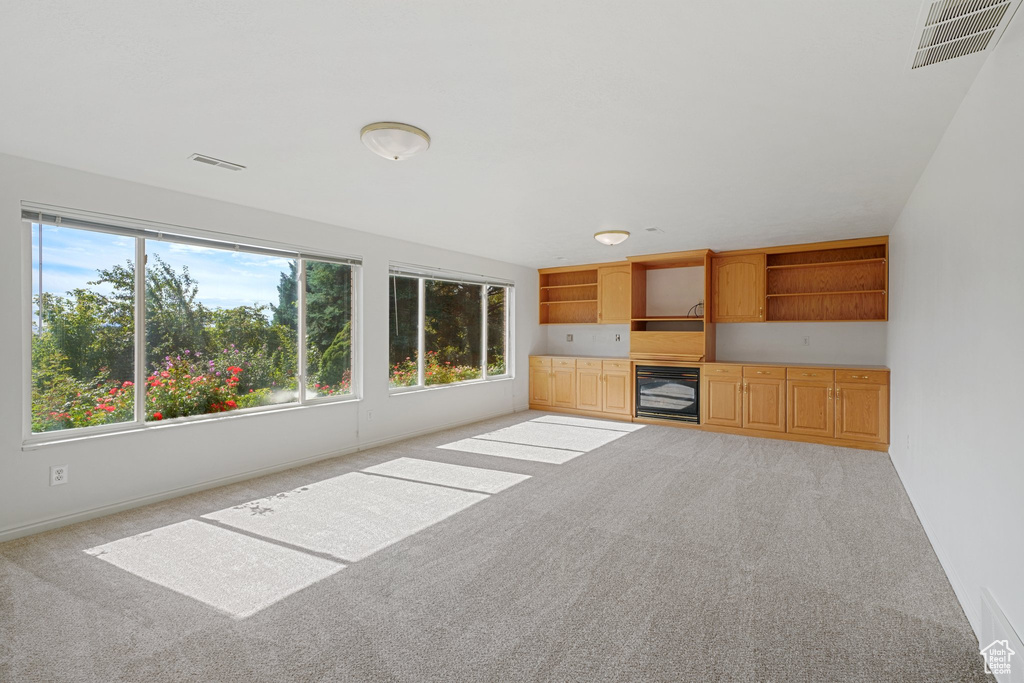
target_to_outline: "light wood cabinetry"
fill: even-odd
[[[598,303],[597,322],[604,324],[629,324],[631,316],[631,296],[632,282],[630,264],[598,267]]]
[[[721,322],[764,322],[765,288],[765,254],[754,253],[732,256],[715,256],[711,258],[711,321],[716,323]]]
[[[830,438],[834,436],[834,427],[833,386],[832,371],[818,370],[814,372],[806,372],[802,371],[794,373],[791,368],[790,378],[787,383],[788,395],[788,406],[787,417],[789,433]]]
[[[836,438],[871,443],[888,443],[888,385],[861,381],[841,381],[837,381],[835,386]]]
[[[603,365],[602,412],[626,416],[630,416],[632,412],[633,396],[633,383],[630,363],[621,361],[604,361]]]
[[[704,374],[701,381],[704,422],[708,424],[739,428],[743,427],[743,385],[742,370],[741,366],[706,364],[704,368]]]
[[[621,419],[629,419],[632,414],[632,364],[629,360],[613,359],[530,356],[530,407],[534,409],[562,409],[583,414],[605,414]]]
[[[743,367],[743,427],[747,429],[782,432],[786,432],[786,380],[780,368]]]

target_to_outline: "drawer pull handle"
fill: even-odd
[[[771,372],[767,373],[763,371],[756,371],[756,374],[760,374],[758,375],[765,374],[771,374],[769,373]]]
[[[802,376],[809,376],[816,377],[817,375],[817,373],[802,373]]]
[[[867,375],[862,375],[864,376],[856,375],[851,375],[851,378],[856,379],[867,379],[870,377]]]

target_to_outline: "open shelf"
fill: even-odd
[[[543,301],[539,303],[542,305],[565,304],[597,303],[597,299],[581,299],[579,300],[569,300],[547,301]]]
[[[766,254],[766,278],[765,282],[766,322],[857,321],[878,321],[887,319],[887,242],[881,239],[876,243],[845,247],[777,252]]]
[[[589,287],[596,287],[598,283],[585,283],[581,284],[553,285],[542,286],[539,288],[543,290],[562,289],[572,288]]]
[[[647,317],[632,318],[632,322],[661,321],[704,321],[704,316],[649,316]]]

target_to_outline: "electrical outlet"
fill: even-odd
[[[810,337],[805,335],[802,339],[802,345],[805,346],[809,346],[810,344]]]
[[[372,422],[373,420],[373,411],[371,410],[366,412],[366,418],[367,422]]]
[[[621,342],[621,334],[615,334],[615,342]]]
[[[50,466],[50,485],[53,486],[65,484],[68,480],[68,465]]]
[[[568,342],[572,342],[573,340],[573,335],[571,334],[567,334],[566,337],[566,341]]]

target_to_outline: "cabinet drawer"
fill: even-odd
[[[530,356],[529,361],[530,367],[535,367],[550,368],[552,359],[546,356]]]
[[[872,384],[888,384],[889,380],[889,373],[884,371],[852,370],[836,370],[836,382],[850,382]]]
[[[830,368],[813,368],[791,367],[787,369],[787,378],[791,380],[804,380],[827,381],[832,382],[834,379],[834,371]]]
[[[576,365],[576,359],[572,358],[562,358],[556,357],[551,359],[551,367],[554,369],[575,369]]]
[[[603,360],[603,371],[624,371],[628,372],[631,368],[631,362],[627,360]]]
[[[601,369],[602,365],[602,361],[598,359],[575,359],[575,364],[577,369]],[[564,359],[556,359],[556,362],[560,360],[566,360]]]
[[[708,378],[721,377],[738,378],[742,377],[743,371],[743,367],[738,365],[720,364],[704,364],[704,375]]]
[[[743,378],[761,378],[786,379],[786,368],[774,366],[743,366]]]

